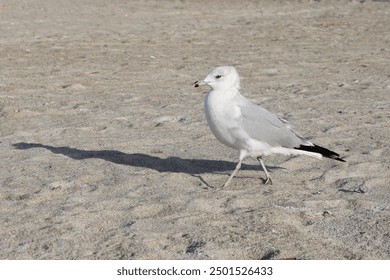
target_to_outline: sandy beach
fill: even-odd
[[[166,1],[86,0],[72,1],[28,0],[0,0],[0,201],[0,259],[368,259],[390,259],[390,1],[238,1],[234,0]],[[248,159],[228,188],[221,188],[237,164],[238,152],[223,145],[213,136],[205,120],[203,104],[207,88],[193,88],[192,83],[205,77],[210,70],[220,65],[234,65],[241,75],[241,93],[256,103],[290,121],[296,130],[313,142],[339,153],[347,162],[299,157],[269,156],[264,161],[271,174],[274,185],[263,185],[264,173],[256,160]]]

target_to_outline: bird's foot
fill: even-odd
[[[271,177],[267,177],[264,183],[266,185],[272,185],[273,183]]]

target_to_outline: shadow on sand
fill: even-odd
[[[29,143],[21,142],[21,143],[12,144],[14,148],[24,150],[34,148],[43,148],[48,150],[55,154],[61,154],[76,160],[93,159],[100,159],[117,164],[153,169],[162,172],[184,173],[194,175],[206,173],[218,173],[222,172],[233,171],[237,163],[233,162],[202,159],[185,159],[177,157],[160,158],[160,157],[139,153],[129,154],[114,150],[83,150],[75,148],[66,147],[57,147],[36,143]],[[243,164],[241,170],[255,170],[260,171],[261,169],[260,165],[251,165]],[[271,167],[271,170],[277,168],[279,167]]]

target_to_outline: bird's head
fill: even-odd
[[[238,89],[240,88],[240,83],[239,76],[235,68],[231,66],[222,66],[218,67],[211,71],[203,81],[196,81],[193,86],[197,87],[203,85],[208,85],[214,90],[225,90],[233,88]]]

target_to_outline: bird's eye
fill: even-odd
[[[220,75],[216,75],[215,77],[216,79],[220,79],[222,76]]]

